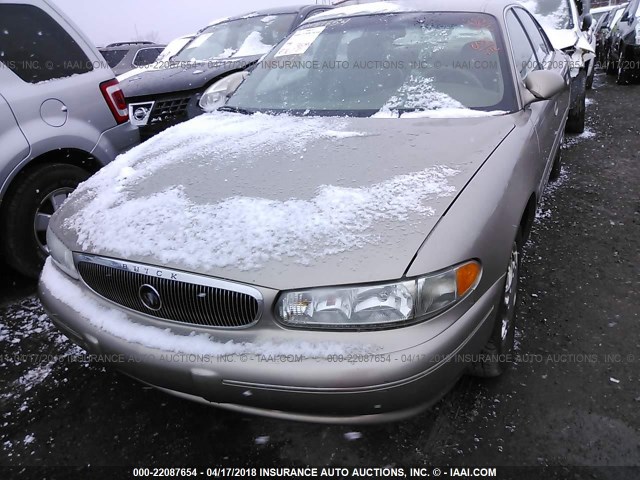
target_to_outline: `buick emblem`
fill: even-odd
[[[159,311],[162,307],[162,303],[161,298],[158,292],[152,285],[145,284],[140,287],[139,292],[139,297],[144,306],[148,309],[155,312]]]

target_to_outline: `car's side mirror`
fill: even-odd
[[[588,14],[584,16],[582,23],[582,31],[588,31],[591,27],[593,23],[593,18],[591,14]]]
[[[529,73],[524,82],[528,94],[525,100],[525,105],[540,101],[548,100],[568,88],[563,76],[556,72],[545,70],[537,70]]]

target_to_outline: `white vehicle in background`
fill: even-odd
[[[562,50],[571,57],[571,107],[566,129],[571,133],[583,133],[585,126],[586,98],[586,90],[591,88],[595,71],[595,63],[596,39],[591,29],[593,21],[590,11],[590,0],[520,0],[521,4],[531,12],[541,24],[555,48]]]

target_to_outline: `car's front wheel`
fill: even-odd
[[[504,286],[497,304],[494,328],[491,337],[481,353],[478,360],[470,365],[470,374],[481,377],[497,377],[504,373],[510,364],[514,345],[517,298],[521,253],[522,236],[520,231],[513,243],[511,252],[505,276]]]
[[[6,201],[3,205],[0,223],[3,232],[2,247],[5,260],[12,267],[24,275],[33,278],[37,278],[48,254],[46,243],[46,231],[51,217],[78,185],[89,177],[90,173],[79,167],[66,164],[45,164],[37,167],[28,172],[9,193]]]

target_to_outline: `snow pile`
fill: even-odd
[[[293,199],[283,201],[241,196],[232,197],[215,204],[196,204],[190,200],[180,185],[147,197],[130,199],[113,186],[102,187],[105,193],[97,196],[80,212],[65,221],[78,233],[80,246],[85,250],[97,249],[113,253],[124,258],[151,256],[163,264],[174,263],[192,269],[235,267],[244,270],[258,269],[271,260],[279,261],[287,257],[300,264],[310,264],[311,260],[363,247],[377,241],[371,230],[377,222],[388,220],[405,221],[410,213],[431,217],[435,212],[427,203],[435,198],[455,194],[455,189],[447,180],[460,172],[441,166],[436,166],[412,174],[396,176],[387,181],[362,188],[347,188],[328,185],[320,186],[311,200]],[[125,176],[116,178],[116,184],[137,175],[123,170]]]
[[[260,343],[240,343],[232,341],[218,341],[210,335],[193,333],[188,336],[175,334],[170,330],[130,322],[123,312],[102,306],[94,300],[82,289],[57,270],[48,258],[45,264],[41,280],[53,297],[68,305],[94,326],[115,337],[137,344],[167,352],[201,355],[256,355],[261,356],[302,355],[308,358],[325,358],[334,355],[373,353],[378,349],[369,345],[331,342],[279,341],[275,338],[271,341]]]
[[[249,56],[262,55],[268,53],[273,47],[273,45],[267,45],[262,42],[262,35],[259,31],[254,31],[246,38],[241,46],[238,50],[233,56],[236,57],[244,57]]]
[[[433,78],[411,75],[405,84],[400,88],[396,94],[389,99],[379,112],[373,115],[373,118],[470,118],[500,115],[507,113],[503,111],[495,111],[489,112],[470,109],[447,94],[436,90],[433,85]],[[401,109],[415,110],[401,114],[397,111]]]
[[[395,95],[388,100],[382,109],[387,109],[392,110],[401,108],[405,109],[428,110],[451,109],[466,109],[464,105],[445,93],[437,91],[433,85],[434,79],[427,77],[420,77],[412,74],[407,81],[403,84]]]

